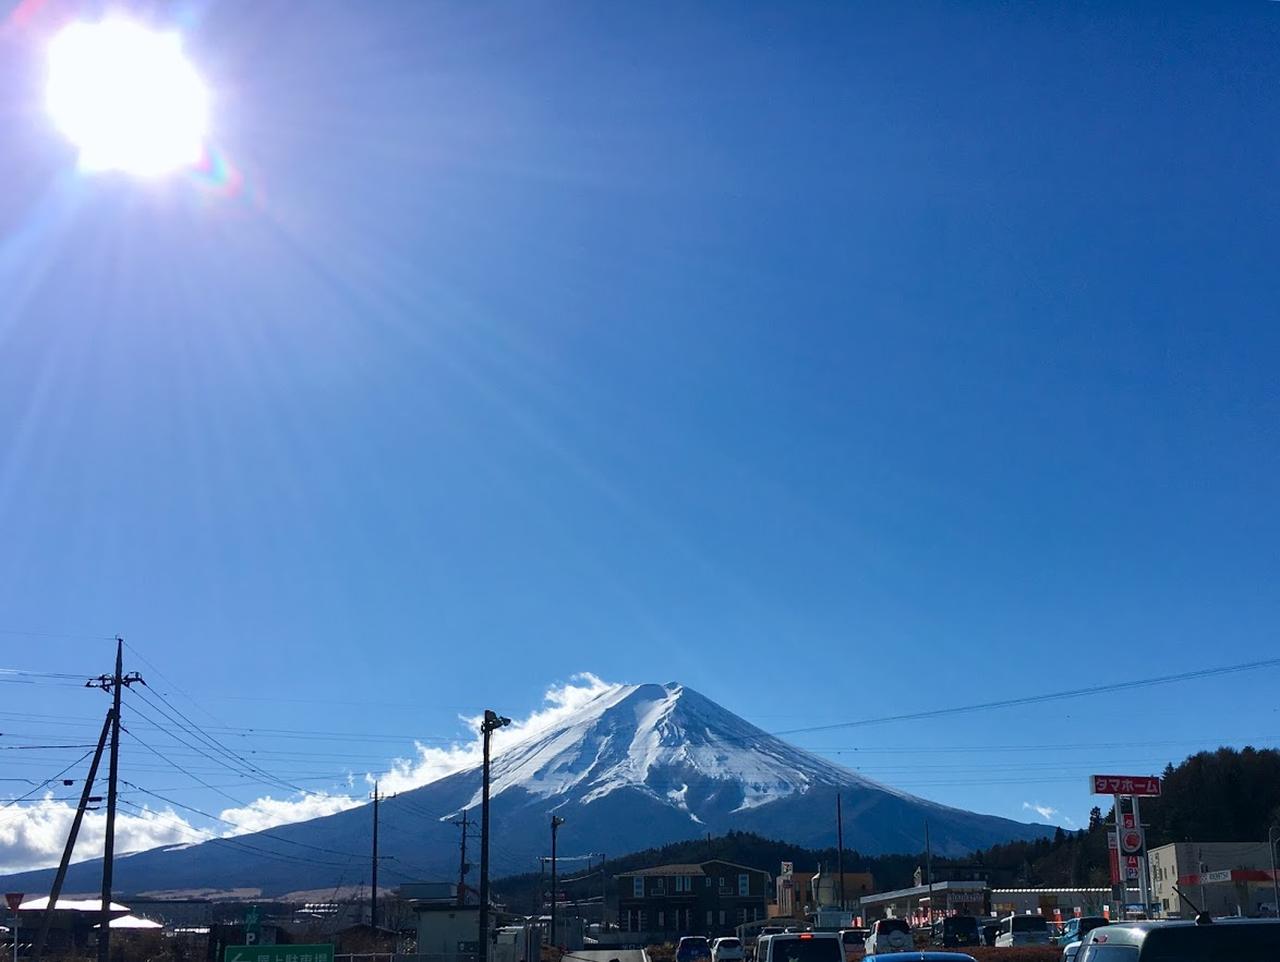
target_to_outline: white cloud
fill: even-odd
[[[470,741],[456,743],[444,748],[416,744],[416,758],[394,760],[391,773],[378,776],[381,788],[389,794],[416,788],[458,771],[479,765],[482,759],[482,745],[479,733],[480,716],[459,719],[475,734]],[[496,731],[492,739],[491,752],[496,756],[505,749],[551,728],[594,699],[618,687],[590,673],[581,673],[571,677],[566,684],[549,688],[544,694],[545,707],[538,709],[522,720],[513,720],[512,724]],[[372,783],[372,775],[365,778]]]
[[[223,809],[220,813],[220,818],[235,825],[234,829],[229,830],[224,834],[231,836],[264,830],[280,825],[309,820],[343,811],[364,804],[365,800],[343,795],[334,795],[323,793],[313,793],[294,799],[276,799],[270,796],[260,798],[243,807]]]
[[[1036,813],[1042,818],[1047,820],[1052,818],[1057,815],[1059,810],[1050,806],[1036,802],[1035,803],[1024,801],[1022,805],[1023,810],[1032,811]]]
[[[218,816],[225,821],[212,826],[213,831],[197,827],[172,809],[118,811],[116,826],[116,851],[121,854],[161,846],[191,843],[219,836],[235,836],[328,815],[366,804],[365,795],[301,793],[291,798],[261,797],[243,806],[223,809]],[[57,865],[76,807],[47,797],[39,802],[0,810],[0,874]],[[460,717],[460,721],[475,735],[444,748],[416,744],[416,757],[393,759],[390,772],[376,777],[386,795],[409,790],[481,763],[480,717]],[[593,699],[617,687],[588,672],[572,676],[566,684],[550,687],[544,694],[544,706],[494,733],[492,751],[495,756],[514,744],[549,729]],[[87,813],[75,849],[75,861],[101,856],[106,814],[100,811]],[[348,788],[356,788],[358,778],[349,773],[345,779]],[[364,780],[371,785],[376,776],[366,773]]]
[[[75,811],[73,804],[46,797],[32,804],[0,810],[0,873],[17,872],[56,864],[61,856]],[[120,810],[117,815],[115,849],[121,854],[167,845],[192,843],[213,837],[211,833],[198,829],[171,810],[153,810],[145,807],[135,812]],[[84,817],[73,856],[76,862],[102,855],[105,833],[105,811],[88,811]]]

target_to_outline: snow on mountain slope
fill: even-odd
[[[555,730],[540,732],[504,749],[494,760],[491,792],[494,798],[516,787],[542,800],[554,797],[590,804],[624,788],[633,788],[688,812],[694,822],[712,795],[737,799],[731,812],[744,812],[783,798],[806,794],[815,786],[857,786],[910,797],[786,743],[724,709],[690,688],[671,684],[620,685],[601,694]],[[466,805],[479,804],[478,791]]]

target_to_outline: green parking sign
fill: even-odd
[[[333,962],[334,952],[334,944],[311,944],[307,945],[256,945],[226,946],[223,962]]]

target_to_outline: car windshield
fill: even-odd
[[[772,943],[772,962],[843,962],[843,954],[839,941],[833,938],[775,938]]]
[[[970,917],[957,916],[946,918],[943,922],[943,931],[947,934],[977,934],[978,927],[976,918]]]
[[[864,939],[859,933],[852,931],[845,931],[842,936],[842,940],[845,945],[859,945],[863,943]]]
[[[892,932],[902,932],[910,935],[910,928],[907,922],[901,919],[888,919],[877,922],[877,932],[881,934],[888,934]]]
[[[735,938],[725,938],[718,940],[717,945],[720,948],[738,948],[742,945],[739,940]]]
[[[1014,916],[1012,923],[1012,931],[1023,933],[1035,933],[1048,931],[1048,922],[1043,916]]]

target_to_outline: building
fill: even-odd
[[[810,872],[798,872],[793,869],[793,863],[783,861],[780,873],[775,880],[775,903],[768,907],[769,916],[796,919],[803,919],[808,911],[812,890],[810,884],[816,873]]]
[[[1275,914],[1271,856],[1266,842],[1179,842],[1151,849],[1148,854],[1152,898],[1166,917],[1193,918],[1199,908],[1216,916],[1231,915],[1259,916]],[[1186,893],[1187,898],[1180,897],[1174,886]]]
[[[995,916],[1002,917],[1012,914],[1037,914],[1049,917],[1066,919],[1075,916],[1102,916],[1105,907],[1109,906],[1112,895],[1110,887],[1010,887],[990,889],[989,898],[990,909]],[[1132,893],[1132,902],[1139,902],[1141,897],[1135,888]]]
[[[617,915],[622,931],[660,936],[665,940],[682,935],[730,936],[737,925],[766,918],[766,906],[769,877],[767,872],[721,860],[711,860],[698,864],[672,864],[617,875],[619,906]]]
[[[809,903],[815,911],[823,907],[836,907],[841,905],[841,874],[834,872],[820,872],[811,878],[809,886]],[[856,904],[859,899],[874,892],[874,881],[870,872],[844,872],[843,877],[843,895],[846,906]]]
[[[51,954],[75,954],[84,950],[95,937],[94,929],[102,922],[102,903],[100,899],[75,899],[59,897],[50,918],[50,926],[46,944]],[[18,941],[33,941],[45,918],[49,896],[23,900],[18,910]],[[117,919],[130,915],[130,908],[112,901],[109,905],[110,922],[114,932]]]
[[[979,916],[988,914],[990,910],[989,890],[986,881],[939,881],[931,885],[919,885],[904,889],[863,896],[860,900],[861,911],[868,921],[888,917],[914,919],[928,915],[931,904],[935,915],[966,915]]]

